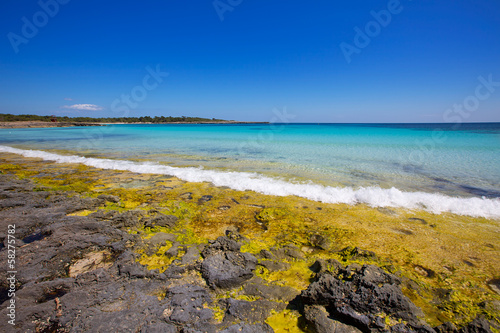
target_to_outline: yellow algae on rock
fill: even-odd
[[[135,173],[104,170],[82,166],[61,164],[20,157],[12,154],[0,154],[0,170],[4,173],[12,173],[21,178],[31,177],[39,186],[56,191],[75,191],[84,196],[96,197],[101,194],[118,195],[121,203],[108,203],[102,209],[124,211],[132,209],[153,210],[180,218],[175,228],[137,228],[129,231],[147,239],[160,231],[176,235],[176,241],[183,245],[200,244],[223,235],[229,230],[236,230],[241,237],[242,251],[258,255],[263,250],[293,245],[302,250],[302,259],[278,258],[273,260],[289,263],[290,268],[282,271],[270,271],[259,265],[255,272],[269,284],[286,285],[302,291],[306,289],[315,273],[310,267],[318,259],[335,259],[345,264],[374,264],[400,277],[404,294],[424,311],[426,321],[433,326],[448,320],[459,326],[479,315],[492,319],[498,318],[498,313],[479,304],[485,301],[500,301],[500,296],[488,282],[499,278],[500,256],[500,220],[462,216],[449,213],[435,214],[422,210],[412,210],[397,208],[379,209],[365,205],[327,204],[296,197],[273,197],[249,191],[237,191],[226,188],[219,188],[207,183],[188,183],[176,178],[164,175],[140,175]],[[148,256],[141,251],[139,262],[151,269],[164,270],[183,254],[180,250],[175,258],[164,255],[172,247],[172,243],[159,247],[154,254]],[[281,314],[272,315],[268,321],[279,332],[279,322],[295,323],[290,327],[297,328],[296,320]],[[88,264],[78,263],[83,267],[99,265],[99,258],[88,259]],[[88,211],[76,212],[84,217]],[[74,266],[72,274],[78,272]]]
[[[300,320],[300,314],[296,311],[287,309],[280,312],[272,311],[271,316],[267,318],[266,323],[273,328],[275,333],[302,333],[306,331],[299,328]]]

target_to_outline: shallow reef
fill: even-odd
[[[43,246],[59,233],[64,236],[47,261],[40,263],[40,272],[20,277],[19,291],[27,305],[24,328],[42,332],[95,330],[105,328],[105,322],[114,323],[125,331],[133,330],[175,332],[188,328],[187,332],[331,332],[382,332],[386,331],[447,332],[500,332],[500,221],[445,213],[437,215],[421,210],[375,207],[363,205],[327,204],[296,197],[278,197],[217,187],[207,183],[189,183],[168,175],[138,174],[126,171],[106,170],[71,164],[60,164],[3,153],[0,157],[0,170],[3,183],[0,212],[6,221],[16,221],[15,215],[25,211],[27,215],[36,217],[19,223],[22,242],[19,261],[34,259],[33,246]],[[65,306],[81,292],[89,292],[85,310]],[[130,327],[113,316],[118,314],[129,319]],[[51,309],[35,310],[49,302]],[[92,325],[86,322],[90,317],[99,319]],[[79,320],[69,318],[82,310]],[[7,229],[6,224],[0,234],[3,240]],[[107,294],[97,297],[95,289]],[[39,297],[30,304],[29,297]],[[149,310],[138,310],[142,305]],[[26,266],[36,265],[32,260]],[[67,242],[79,242],[70,246]]]

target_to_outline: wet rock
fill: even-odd
[[[263,258],[272,260],[277,258],[276,257],[272,252],[271,252],[267,250],[263,249],[264,250],[261,250],[259,254],[259,258]]]
[[[304,316],[307,321],[310,325],[312,330],[317,333],[336,333],[334,332],[343,333],[361,333],[363,332],[354,327],[342,323],[338,321],[334,320],[330,318],[328,313],[323,306],[316,306],[305,306],[304,312]]]
[[[144,226],[149,228],[160,227],[173,228],[176,226],[178,219],[176,216],[171,215],[167,215],[160,213],[158,213],[154,216],[143,219]]]
[[[198,200],[198,204],[200,205],[205,204],[205,203],[210,201],[211,199],[212,201],[213,196],[209,195],[204,195]]]
[[[475,265],[471,262],[467,260],[463,260],[463,263],[470,267],[475,267]]]
[[[453,295],[453,291],[452,289],[440,288],[434,288],[433,292],[434,296],[433,303],[437,304],[441,304],[442,302],[446,302],[450,301],[451,297],[452,293]]]
[[[311,246],[324,250],[327,250],[331,245],[331,244],[330,240],[322,235],[318,234],[314,234],[309,237],[310,244],[311,242]]]
[[[318,274],[329,272],[333,274],[338,274],[339,270],[344,269],[344,268],[341,263],[334,259],[328,259],[326,260],[322,259],[318,259],[310,268],[312,271]]]
[[[393,229],[394,232],[404,235],[414,235],[413,231],[405,229]]]
[[[245,281],[253,277],[253,272],[256,266],[257,260],[253,255],[246,253],[227,251],[227,252],[217,254],[210,256],[203,261],[201,265],[201,270],[203,278],[206,280],[209,286],[215,289],[219,288],[224,289],[228,289],[240,286]]]
[[[262,260],[257,264],[264,267],[270,271],[283,271],[288,269],[291,267],[289,263],[276,261],[270,260]]]
[[[20,186],[13,186],[11,195],[26,204],[0,211],[0,219],[6,223],[16,223],[16,236],[27,241],[16,249],[20,259],[16,263],[17,273],[16,294],[16,329],[21,332],[61,332],[65,331],[82,332],[116,331],[125,332],[177,332],[177,327],[164,321],[163,313],[167,300],[159,300],[157,294],[165,289],[167,276],[156,271],[149,271],[136,262],[136,255],[129,248],[139,240],[137,236],[118,229],[108,222],[89,216],[66,216],[66,211],[90,207],[96,203],[77,196],[68,197],[66,193],[53,191],[49,193],[25,191],[23,187],[28,182],[22,182]],[[6,281],[5,272],[0,270],[0,300],[6,300],[2,293],[6,290],[2,281]],[[0,331],[7,332],[12,329],[7,321],[0,321]],[[5,187],[10,180],[0,177],[0,198]],[[7,267],[6,256],[0,256],[0,265]],[[6,307],[1,307],[0,315],[6,318]]]
[[[484,318],[482,317],[477,317],[470,323],[458,331],[460,333],[493,333],[490,327],[490,323]]]
[[[103,195],[99,195],[97,198],[107,202],[116,203],[120,202],[120,197],[112,195],[108,195],[102,194]]]
[[[254,278],[244,285],[244,287],[241,293],[245,295],[263,298],[267,300],[287,302],[291,301],[301,293],[296,290],[287,286],[281,286],[269,284],[264,283],[260,278]]]
[[[271,311],[273,310],[280,311],[285,309],[285,304],[283,303],[273,302],[265,300],[258,300],[253,302],[241,300],[236,300],[231,298],[227,302],[227,311],[228,315],[237,319],[242,320],[248,323],[254,323],[263,322],[271,315]]]
[[[226,237],[233,240],[237,242],[239,242],[246,239],[239,233],[239,228],[235,226],[228,226],[225,231],[225,233]]]
[[[164,253],[167,257],[174,258],[172,257],[177,257],[181,249],[181,245],[180,242],[174,242],[170,248]]]
[[[414,270],[419,274],[425,277],[432,278],[436,276],[436,273],[432,270],[424,267],[420,265],[416,265],[415,267],[414,265]]]
[[[458,331],[458,330],[454,324],[449,322],[445,322],[445,323],[434,328],[434,329],[436,332],[437,333],[457,333]]]
[[[174,234],[159,232],[154,235],[150,238],[144,240],[144,243],[151,245],[156,247],[165,245],[168,242],[175,242],[178,236]]]
[[[388,331],[393,332],[406,331],[432,332],[432,329],[419,319],[423,314],[402,292],[399,287],[400,279],[373,265],[365,265],[361,267],[351,267],[352,265],[333,274],[329,272],[320,273],[316,282],[312,283],[307,289],[301,293],[301,299],[305,305],[315,305],[324,306],[328,312],[329,318],[354,327],[364,332],[377,332]],[[391,327],[386,325],[385,321],[376,314],[385,313],[397,321],[401,319],[402,323]]]
[[[192,246],[188,246],[185,253],[182,257],[181,260],[181,264],[186,265],[195,265],[198,261],[200,258],[200,252],[196,245],[195,247],[194,245]]]
[[[271,258],[278,260],[285,260],[304,259],[304,256],[300,249],[294,245],[290,244],[288,244],[280,248],[271,248],[269,252],[271,253],[273,257]]]
[[[398,214],[397,212],[391,209],[384,207],[381,207],[377,208],[378,211],[386,215],[393,216],[397,216]]]
[[[410,218],[407,220],[414,222],[418,222],[424,225],[427,225],[428,224],[427,221],[421,218]]]
[[[492,313],[496,313],[500,314],[500,301],[498,300],[490,300],[486,301],[483,301],[478,305],[487,311],[488,311]]]
[[[500,279],[493,279],[488,281],[488,285],[492,290],[498,294],[500,294]]]
[[[64,200],[66,214],[70,214],[76,212],[86,210],[95,210],[104,203],[96,198],[84,198],[77,196],[74,197],[68,198]]]
[[[237,242],[227,237],[221,236],[214,241],[211,241],[209,245],[204,248],[202,252],[203,257],[206,258],[213,255],[228,251],[240,251],[241,245]]]
[[[349,246],[337,252],[342,258],[342,259],[346,261],[351,260],[368,260],[377,261],[378,259],[377,255],[374,252],[366,250],[361,249],[357,247],[355,247]]]
[[[179,197],[186,200],[191,200],[192,198],[192,194],[191,192],[188,192],[181,194]]]

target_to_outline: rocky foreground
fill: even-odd
[[[95,198],[36,188],[31,181],[0,174],[0,239],[4,240],[0,247],[0,304],[0,332],[228,332],[274,332],[269,323],[271,318],[288,309],[300,312],[299,327],[306,332],[491,332],[499,329],[496,323],[480,316],[460,329],[448,323],[432,328],[421,319],[424,315],[401,291],[402,283],[412,283],[373,265],[352,263],[346,266],[335,259],[318,260],[309,268],[315,273],[308,287],[300,292],[290,286],[269,284],[256,274],[256,270],[283,271],[289,269],[289,262],[304,256],[297,247],[290,245],[262,250],[256,255],[241,251],[242,242],[252,242],[241,236],[236,228],[228,228],[225,235],[204,244],[188,244],[179,241],[179,235],[161,231],[148,238],[129,232],[134,228],[175,228],[179,218],[156,211],[133,210],[121,211],[99,209],[110,203],[121,201],[118,196],[102,195]],[[10,303],[8,274],[4,268],[8,266],[8,225],[15,225],[16,249],[15,326],[10,326],[7,307]],[[172,261],[164,272],[149,269],[140,263],[140,253],[151,256],[163,248],[162,256]],[[348,248],[353,259],[375,256],[372,252]],[[94,211],[86,216],[72,216],[76,211]],[[490,302],[485,307],[498,307],[498,303]],[[319,247],[324,239],[315,241]]]

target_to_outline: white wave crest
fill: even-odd
[[[284,196],[292,195],[327,203],[340,203],[351,204],[364,203],[374,207],[402,207],[410,209],[423,209],[438,214],[444,212],[477,217],[500,218],[500,199],[452,197],[440,194],[420,192],[405,192],[396,188],[384,189],[377,187],[362,187],[355,189],[348,187],[343,188],[326,186],[310,183],[293,183],[260,175],[256,173],[240,172],[229,172],[190,167],[181,168],[162,165],[150,162],[141,163],[123,160],[115,160],[61,155],[35,150],[24,150],[0,145],[0,152],[12,153],[61,163],[79,163],[97,168],[119,170],[126,170],[139,173],[168,174],[190,182],[210,182],[217,186],[226,186],[239,191],[250,190],[269,195]]]

